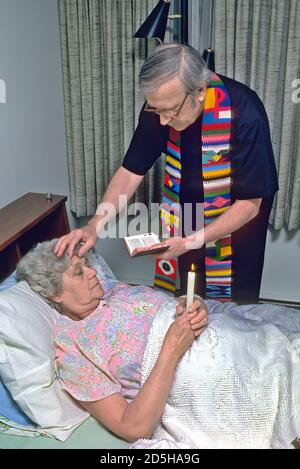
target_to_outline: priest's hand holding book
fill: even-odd
[[[135,257],[143,255],[155,254],[162,253],[168,250],[169,246],[163,243],[161,243],[158,237],[155,233],[144,233],[146,234],[125,237],[124,240],[126,246],[130,257]]]
[[[203,246],[204,242],[204,230],[201,230],[187,237],[177,237],[169,238],[162,242],[161,245],[162,246],[168,247],[166,251],[160,253],[156,257],[164,260],[168,260],[177,258],[183,254],[193,249],[199,249]]]

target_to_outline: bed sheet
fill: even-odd
[[[67,441],[63,442],[54,439],[41,436],[32,438],[17,436],[7,435],[4,433],[0,433],[0,448],[3,449],[121,449],[129,447],[129,443],[115,436],[98,423],[98,422],[90,416],[86,421],[81,424],[73,433]]]

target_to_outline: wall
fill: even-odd
[[[262,298],[288,301],[300,303],[300,231],[288,232],[285,230],[275,231],[269,228],[268,232],[267,243],[265,254],[265,260],[260,297]]]
[[[68,194],[68,184],[64,113],[59,31],[57,0],[0,0],[0,79],[4,81],[6,86],[6,104],[0,103],[0,208],[27,192],[34,192]]]

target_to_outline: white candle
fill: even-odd
[[[190,271],[188,272],[187,291],[186,308],[187,312],[189,308],[193,302],[194,298],[195,281],[196,275],[194,271]]]

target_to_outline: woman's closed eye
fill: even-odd
[[[85,269],[90,267],[90,266],[89,262],[85,259],[83,259],[72,266],[71,271],[71,276],[76,277],[82,277]]]

